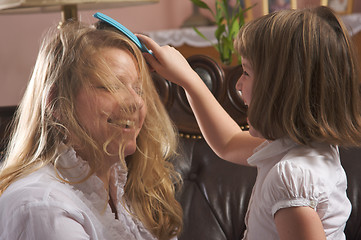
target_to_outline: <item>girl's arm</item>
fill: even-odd
[[[247,165],[247,158],[253,154],[253,149],[260,144],[263,140],[250,136],[248,132],[242,131],[238,125],[221,106],[195,71],[190,66],[184,57],[175,49],[169,46],[165,46],[161,47],[151,39],[142,35],[137,35],[145,45],[153,51],[155,58],[145,52],[144,56],[153,69],[165,78],[181,86],[185,89],[188,100],[193,111],[201,131],[205,139],[209,145],[218,156],[223,159],[239,164]]]
[[[322,225],[321,221],[316,211],[309,207],[291,207],[282,209],[276,212],[275,217],[275,222],[279,236],[281,240],[286,240],[290,239],[297,240],[321,240],[326,239],[324,229]]]

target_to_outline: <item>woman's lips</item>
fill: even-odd
[[[135,128],[135,121],[130,120],[126,119],[119,120],[107,119],[108,123],[110,123],[122,128],[131,129]]]

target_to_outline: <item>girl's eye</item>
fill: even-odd
[[[250,75],[245,71],[243,71],[243,75],[248,76]]]

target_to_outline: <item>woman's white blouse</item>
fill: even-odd
[[[140,239],[151,240],[155,239],[143,225],[140,221],[132,217],[128,210],[119,201],[124,193],[124,188],[127,178],[127,172],[121,168],[121,164],[117,164],[112,167],[110,182],[111,187],[110,194],[117,204],[118,219],[116,219],[108,204],[108,194],[101,180],[94,173],[87,180],[77,184],[70,184],[60,181],[58,175],[71,182],[83,179],[90,170],[88,163],[77,157],[74,149],[63,146],[63,151],[58,161],[57,171],[53,165],[46,166],[10,185],[0,197],[0,240],[78,240],[82,239],[103,240],[125,240]]]
[[[257,166],[258,174],[253,190],[246,216],[247,231],[245,233],[244,239],[253,240],[257,239],[262,240],[274,240],[279,239],[274,221],[274,216],[277,211],[283,208],[302,206],[307,206],[312,208],[316,211],[322,222],[326,236],[328,240],[334,239],[340,240],[345,239],[344,231],[345,225],[351,211],[351,204],[346,194],[347,182],[345,173],[340,163],[338,148],[327,144],[312,144],[313,147],[301,146],[288,139],[274,141],[270,143],[266,142],[257,149],[253,156],[248,159],[248,163],[253,166]]]

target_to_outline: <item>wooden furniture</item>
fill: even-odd
[[[239,93],[235,89],[236,82],[242,73],[242,69],[241,65],[229,67],[222,67],[210,57],[203,55],[194,55],[187,59],[194,70],[199,74],[213,94],[220,103],[237,122],[241,128],[246,129],[246,106],[244,105]],[[181,133],[193,135],[199,135],[201,134],[191,109],[186,98],[184,91],[182,88],[164,79],[157,74],[153,74],[153,78],[158,89],[160,95],[168,110],[171,117]]]
[[[207,56],[211,58],[215,61],[220,65],[222,65],[218,51],[212,46],[204,47],[196,47],[185,44],[183,45],[175,48],[180,52],[181,52],[184,57],[187,58],[188,58],[195,55],[202,55]],[[231,65],[232,66],[234,66],[238,64],[237,60],[238,60],[236,56],[234,54],[233,59]]]

